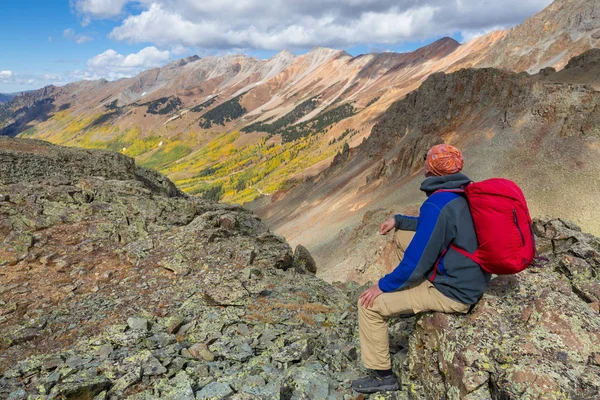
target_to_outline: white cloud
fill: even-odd
[[[190,49],[184,46],[180,45],[176,45],[172,47],[171,52],[172,55],[180,56],[183,55],[188,54],[190,53]]]
[[[80,44],[93,40],[91,37],[87,36],[81,36],[77,38],[76,41],[77,44]]]
[[[78,34],[72,29],[70,28],[63,30],[63,34],[65,38],[75,41],[77,44],[81,44],[94,40],[90,37],[85,35],[79,34]]]
[[[170,51],[162,51],[151,45],[135,53],[124,55],[110,49],[87,60],[87,69],[78,69],[60,73],[26,74],[19,74],[9,70],[0,70],[0,92],[7,92],[38,88],[51,84],[62,85],[75,81],[104,79],[111,80],[134,76],[148,69],[165,65],[170,59]]]
[[[217,49],[238,48],[254,48],[274,50],[285,48],[305,48],[317,45],[340,46],[359,43],[366,39],[377,42],[392,43],[404,38],[413,37],[422,37],[417,28],[429,24],[436,9],[430,7],[423,7],[402,11],[396,8],[389,9],[384,12],[369,11],[361,14],[350,23],[342,23],[333,16],[328,14],[299,16],[288,23],[281,24],[276,20],[269,20],[261,27],[259,19],[255,23],[241,24],[237,27],[235,22],[209,18],[205,20],[192,20],[158,3],[152,3],[147,10],[138,15],[129,17],[118,27],[113,30],[109,36],[114,39],[141,42],[149,41],[164,46],[174,44],[186,46],[198,46]]]
[[[5,79],[7,80],[13,76],[13,72],[9,70],[1,70],[0,73],[0,81],[1,79]]]
[[[0,71],[0,84],[6,86],[9,90],[0,90],[0,91],[4,92],[19,91],[18,87],[25,87],[29,88],[37,86],[41,86],[44,84],[52,83],[53,82],[42,83],[40,82],[45,82],[44,76],[37,76],[30,74],[21,74],[8,70]]]
[[[136,53],[125,56],[111,49],[108,50],[88,60],[87,65],[88,68],[87,73],[95,77],[102,77],[111,80],[133,76],[147,69],[161,66],[168,62],[170,56],[170,52],[166,50],[162,51],[153,46],[149,46]]]
[[[76,10],[85,15],[96,18],[108,18],[118,16],[122,11],[123,6],[129,1],[127,0],[74,0]]]
[[[109,35],[113,39],[139,43],[149,42],[159,46],[170,47],[179,46],[221,50],[236,48],[277,50],[309,48],[315,46],[344,47],[362,44],[394,44],[461,32],[466,39],[495,28],[513,26],[548,5],[553,0],[532,0],[525,2],[521,0],[425,0],[421,1],[407,0],[305,0],[301,1],[279,0],[137,0],[131,2],[138,5],[139,11],[126,17]],[[101,18],[107,14],[106,9],[110,8],[112,16],[122,11],[127,0],[77,0],[81,5],[93,2],[98,6],[96,11],[86,14],[91,18]]]

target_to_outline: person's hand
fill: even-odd
[[[385,235],[394,228],[395,228],[395,222],[394,217],[391,217],[380,225],[379,235]]]
[[[376,298],[383,293],[377,284],[374,285],[362,293],[359,298],[361,302],[361,305],[366,308],[371,308],[373,305]]]

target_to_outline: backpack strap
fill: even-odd
[[[464,256],[470,259],[477,264],[481,265],[481,260],[473,254],[468,252],[465,250],[451,243],[449,247]],[[460,194],[465,194],[464,188],[459,189],[439,189],[433,193],[444,192],[448,192]],[[447,251],[446,249],[442,254],[442,258]],[[437,271],[437,266],[439,262],[439,259],[435,265]],[[434,277],[435,275],[435,269],[434,271]]]
[[[434,192],[435,193],[444,192],[459,193],[463,193],[465,192],[464,189],[439,189]]]
[[[443,193],[445,192],[450,193],[454,193],[460,195],[461,195],[466,198],[466,194],[463,188],[460,189],[441,189],[434,191],[434,192],[430,194],[433,195],[437,193]]]
[[[433,283],[434,280],[437,274],[439,264],[450,248],[451,248],[462,255],[470,259],[479,265],[481,265],[481,261],[475,255],[470,253],[463,249],[451,243],[440,255],[436,261],[434,266],[433,272],[428,280]]]
[[[433,282],[437,274],[438,266],[442,259],[446,254],[450,248],[451,248],[460,254],[468,258],[479,265],[481,265],[481,260],[473,254],[468,252],[465,250],[451,243],[440,255],[436,261],[434,267],[433,272],[428,281]]]
[[[448,251],[450,247],[450,246],[444,250],[440,255],[436,261],[436,262],[434,265],[433,273],[432,274],[429,279],[429,281],[433,283],[434,280],[437,274],[438,266],[442,259]]]
[[[470,259],[474,262],[480,265],[481,265],[481,260],[473,254],[468,252],[465,250],[451,243],[450,247],[457,252],[466,257]]]
[[[451,249],[461,254],[476,263],[481,265],[481,261],[475,255],[468,252],[455,245],[454,243],[450,242],[450,244],[440,255],[435,263],[433,267],[433,272],[428,280],[433,283],[437,273],[438,266],[448,251]],[[465,194],[464,188],[459,189],[439,189],[432,193],[432,194],[445,192],[461,194]]]

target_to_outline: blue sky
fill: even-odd
[[[302,0],[201,0],[22,0],[18,1],[4,0],[0,10],[0,94],[40,88],[48,84],[61,85],[75,80],[104,78],[111,80],[134,75],[145,69],[164,65],[172,60],[194,54],[201,56],[240,53],[265,59],[284,49],[300,54],[316,46],[322,46],[343,49],[354,55],[376,51],[411,51],[444,36],[450,36],[461,42],[496,29],[503,29],[517,24],[547,6],[552,0],[421,0]]]
[[[38,88],[52,82],[71,81],[70,73],[77,70],[85,71],[87,60],[111,48],[126,54],[139,51],[141,45],[111,40],[106,36],[118,24],[118,20],[96,20],[82,28],[82,17],[73,12],[68,0],[5,0],[2,5],[0,15],[0,71],[11,71],[21,77],[13,83],[0,83],[0,93],[7,93]],[[68,29],[72,29],[76,35],[87,36],[93,40],[77,43],[77,37],[67,37],[64,32]]]

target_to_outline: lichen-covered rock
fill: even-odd
[[[327,348],[333,328],[340,348],[358,348],[354,313],[354,300],[311,274],[305,274],[293,267],[293,253],[285,240],[269,231],[256,216],[240,207],[214,203],[186,196],[172,196],[139,179],[134,164],[124,157],[104,152],[65,150],[39,142],[0,140],[0,163],[25,157],[33,172],[23,170],[0,182],[0,261],[4,278],[0,284],[0,396],[82,396],[86,398],[185,399],[236,396],[240,398],[279,398],[285,372],[292,366],[300,371],[306,363],[316,363],[329,382],[339,382],[335,376],[341,368],[360,374],[357,356],[348,358],[344,353],[312,352],[316,348]],[[48,172],[62,168],[70,174],[44,175],[43,163],[48,163]],[[339,388],[332,383],[332,391],[351,396],[349,384]]]
[[[283,381],[281,389],[281,398],[290,400],[295,399],[330,399],[330,380],[323,370],[321,364],[309,364],[304,368],[300,369],[296,367],[291,368],[286,374]]]
[[[49,179],[68,181],[91,177],[101,177],[108,180],[134,181],[139,182],[145,187],[158,194],[169,196],[179,196],[183,195],[168,178],[152,170],[135,165],[134,160],[119,153],[99,150],[87,150],[58,146],[39,140],[8,138],[0,135],[0,184],[10,184],[29,181]],[[88,192],[82,197],[92,200],[93,194]]]
[[[307,248],[301,245],[297,245],[294,254],[294,261],[303,267],[307,271],[316,274],[317,272],[317,267],[316,262]]]
[[[273,360],[284,363],[288,362],[299,361],[307,359],[312,353],[312,346],[307,339],[303,339],[295,342],[285,347],[280,351],[272,356]]]
[[[134,330],[145,331],[148,329],[148,320],[143,318],[130,317],[129,319],[128,317],[127,323],[130,329]]]
[[[110,386],[109,380],[104,377],[97,377],[85,380],[65,383],[61,383],[54,387],[51,393],[55,395],[59,395],[65,398],[93,398],[102,391]]]
[[[597,258],[600,245],[596,238],[582,233],[573,224],[558,220],[536,221],[537,233],[555,243],[554,250],[542,255],[548,261],[538,260],[533,267],[518,275],[494,277],[483,297],[468,315],[460,316],[437,313],[424,315],[418,320],[415,331],[410,340],[410,349],[405,372],[406,380],[415,385],[414,398],[420,398],[423,392],[434,398],[463,399],[532,398],[556,399],[575,398],[590,399],[600,397],[600,368],[591,361],[600,345],[600,315],[589,304],[593,298],[578,287],[600,284],[600,263]],[[581,255],[581,248],[590,249]]]
[[[364,374],[361,367],[355,305],[363,286],[351,283],[333,286],[295,267],[290,246],[245,209],[182,196],[169,197],[126,174],[101,178],[81,175],[39,178],[40,166],[32,176],[22,173],[18,182],[0,182],[0,269],[0,398],[166,399],[187,400],[210,398],[253,399],[353,399],[350,382]],[[374,399],[597,398],[600,394],[600,320],[597,309],[600,298],[600,242],[567,221],[544,219],[534,223],[544,258],[522,274],[493,278],[488,291],[468,315],[460,316],[432,313],[390,320],[390,341],[394,371],[402,375],[403,391],[370,396]],[[3,149],[13,157],[32,157],[34,164],[48,162],[35,151],[46,151],[35,141],[27,154],[25,141],[18,141],[19,150]],[[86,164],[87,151],[76,157],[78,165]],[[87,162],[100,162],[94,155]]]
[[[196,396],[196,400],[222,400],[226,398],[234,392],[229,385],[224,383],[214,382],[204,387]]]
[[[175,377],[168,381],[168,383],[162,382],[157,386],[159,389],[161,399],[176,400],[195,400],[193,388],[194,383],[192,378],[187,373],[180,371]]]

